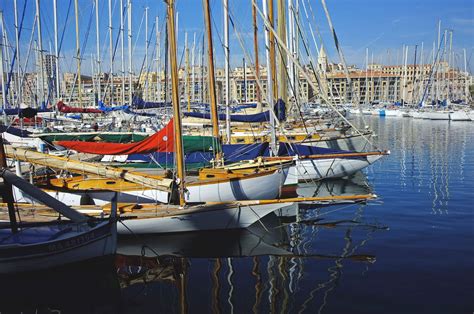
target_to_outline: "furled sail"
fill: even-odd
[[[102,113],[103,111],[93,108],[80,108],[72,107],[68,106],[61,101],[60,100],[57,104],[57,107],[60,112],[65,113]]]
[[[57,144],[58,145],[81,152],[102,155],[119,155],[144,154],[154,152],[174,152],[174,140],[173,119],[171,119],[167,126],[153,135],[139,142],[122,144],[122,143],[85,142],[77,141],[58,141]]]

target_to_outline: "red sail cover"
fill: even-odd
[[[61,101],[60,100],[57,104],[57,107],[60,112],[67,113],[104,113],[101,110],[93,108],[81,108],[71,107],[66,105]]]
[[[153,135],[144,139],[144,140],[138,142],[125,144],[121,143],[86,142],[80,141],[58,141],[57,144],[66,148],[75,150],[79,152],[103,155],[119,155],[142,154],[157,152],[174,152],[174,138],[173,119],[171,119],[167,126]]]

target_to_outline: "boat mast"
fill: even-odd
[[[424,52],[424,42],[422,42],[421,45],[420,64],[421,69],[420,72],[420,86],[419,91],[420,89],[420,93],[418,96],[421,96],[424,90]],[[421,97],[417,97],[419,98]]]
[[[205,20],[208,42],[208,69],[209,91],[211,111],[213,131],[213,135],[217,152],[215,157],[216,161],[220,161],[221,153],[218,151],[217,146],[220,141],[217,106],[216,91],[215,78],[214,69],[213,46],[212,33],[211,20],[210,13],[209,0],[204,0],[204,12]]]
[[[96,20],[96,38],[97,68],[97,72],[98,74],[97,79],[97,83],[98,101],[102,100],[101,93],[101,77],[100,79],[101,73],[101,68],[100,63],[101,65],[100,54],[100,44],[99,19],[99,8],[98,10],[99,4],[99,0],[96,0],[95,16]]]
[[[55,52],[55,61],[56,59],[55,66],[55,74],[56,94],[56,98],[59,99],[60,97],[60,91],[59,70],[59,58],[58,37],[58,33],[57,12],[57,0],[53,0],[53,8],[54,22]]]
[[[148,101],[148,75],[149,70],[148,55],[149,36],[148,35],[148,12],[149,8],[147,6],[145,9],[145,56],[145,71],[146,75],[145,84],[145,100]]]
[[[246,103],[247,101],[247,84],[246,69],[246,65],[245,58],[242,58],[243,77],[243,95],[242,100],[243,98],[243,103]]]
[[[286,72],[287,71],[286,64],[286,59],[287,59],[285,51],[283,49],[279,49],[279,60],[278,73],[279,91],[278,93],[281,99],[286,103],[288,103],[288,92]],[[284,0],[277,0],[277,9],[278,21],[277,28],[278,36],[282,39],[285,46],[287,45],[286,40],[286,21]]]
[[[189,33],[185,32],[185,73],[185,83],[184,81],[185,88],[184,88],[187,105],[187,111],[190,112],[191,110],[191,106],[189,88],[189,57],[188,38],[188,34]]]
[[[124,36],[124,11],[123,0],[120,0],[120,29],[119,33],[120,33],[121,55],[121,83],[122,87],[121,92],[121,100],[123,106],[125,103],[125,65],[124,56],[125,58],[124,49],[124,44],[125,40]]]
[[[273,100],[279,99],[278,98],[278,86],[276,68],[276,58],[275,47],[276,49],[274,34],[270,32],[269,35],[270,60],[271,68],[271,77],[273,86],[272,87],[272,92]],[[275,28],[274,10],[273,5],[273,0],[265,0],[268,1],[268,20],[272,28]]]
[[[464,63],[464,71],[465,83],[464,81],[465,89],[465,97],[466,103],[468,102],[469,98],[469,90],[468,77],[469,77],[467,69],[467,61],[466,50],[464,47],[463,51]]]
[[[127,11],[128,33],[128,48],[129,70],[129,105],[132,105],[133,95],[133,80],[132,76],[133,72],[132,65],[132,9],[131,0],[127,0]]]
[[[38,39],[39,61],[40,68],[39,83],[41,98],[40,97],[40,102],[44,102],[44,79],[43,62],[42,53],[43,55],[42,38],[41,24],[40,13],[40,4],[39,0],[36,0],[36,11],[37,23]],[[2,20],[3,22],[3,17]]]
[[[168,33],[170,48],[169,50],[171,61],[172,99],[174,118],[175,153],[177,165],[177,172],[179,196],[179,205],[184,207],[185,203],[184,194],[185,175],[184,170],[183,149],[181,129],[181,118],[179,98],[178,72],[176,39],[175,35],[174,6],[174,0],[168,0],[168,15],[167,19],[168,27]]]
[[[365,105],[369,104],[368,103],[369,90],[368,87],[369,87],[368,80],[368,69],[369,71],[368,64],[368,60],[369,62],[368,55],[368,48],[366,48],[366,67],[365,84]]]
[[[259,55],[258,46],[258,29],[256,12],[256,8],[252,5],[252,9],[253,29],[254,53],[255,57],[255,67],[256,81],[258,81],[260,77]],[[257,107],[259,112],[261,112],[261,95],[262,91],[258,88],[257,89]]]
[[[156,42],[157,59],[156,61],[157,65],[156,72],[157,70],[156,81],[157,101],[160,102],[161,100],[161,59],[160,40],[160,36],[158,16],[155,17],[156,33]]]
[[[77,66],[78,74],[77,72],[78,82],[78,89],[79,105],[82,106],[82,102],[81,81],[81,57],[80,53],[79,32],[79,14],[78,9],[79,11],[78,4],[78,0],[75,0],[75,18],[76,38],[76,52]],[[40,46],[40,54],[42,50]]]
[[[17,93],[16,97],[18,106],[21,102],[21,86],[19,81],[20,73],[20,60],[19,39],[19,30],[18,19],[17,4],[17,0],[14,0],[14,12],[15,30],[16,50],[15,52],[16,54],[17,75],[15,80],[17,89],[16,93]]]
[[[228,22],[229,24],[228,7],[228,0],[223,0],[223,5],[224,11],[223,15],[224,21],[224,42],[225,64],[225,88],[226,92],[225,94],[226,116],[226,140],[227,144],[230,144],[231,138],[231,131],[230,110],[230,80],[229,76],[230,66],[229,60],[230,56],[229,57],[230,52],[229,45],[229,27]]]
[[[194,32],[193,37],[192,56],[191,60],[192,66],[192,79],[191,86],[192,84],[191,91],[192,95],[191,93],[192,102],[195,102],[195,57],[196,39],[196,32]]]
[[[113,49],[113,38],[112,17],[112,4],[111,0],[108,0],[108,4],[109,24],[109,50],[110,66],[110,71],[109,76],[110,74],[110,101],[111,105],[113,103],[114,95],[114,87],[113,66],[113,54],[114,56]]]
[[[4,51],[3,32],[5,31],[2,26],[2,32],[1,36],[2,40],[0,40],[0,70],[1,82],[2,88],[1,86],[2,96],[2,100],[3,100],[2,104],[2,108],[5,109],[7,104],[6,95],[5,85],[4,70],[4,64],[3,55]],[[3,19],[3,11],[0,11],[0,21],[4,20]],[[1,142],[3,148],[3,141],[2,143]]]
[[[266,52],[267,74],[267,98],[270,112],[274,107],[274,102],[275,98],[274,97],[273,84],[272,80],[273,76],[271,60],[270,55],[271,55],[270,51],[271,47],[270,38],[270,32],[268,28],[269,27],[265,27],[265,38]],[[270,114],[271,136],[271,145],[270,154],[273,156],[276,150],[276,138],[275,123],[275,119],[272,114]],[[267,4],[267,0],[262,0],[263,12],[263,18],[270,24],[271,28],[273,24],[268,20]],[[255,2],[253,5],[256,6]]]

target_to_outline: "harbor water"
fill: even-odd
[[[385,117],[357,117],[352,121],[361,127],[370,126],[378,136],[373,141],[380,149],[390,149],[391,155],[349,179],[301,184],[297,192],[304,196],[376,193],[379,199],[361,204],[350,203],[328,206],[301,205],[291,207],[267,217],[248,230],[224,232],[186,233],[179,235],[120,237],[117,256],[109,259],[65,267],[45,272],[1,277],[0,312],[29,313],[59,312],[64,313],[269,313],[472,313],[474,309],[474,204],[474,124],[470,122],[435,121]]]

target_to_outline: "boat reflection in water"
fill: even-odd
[[[47,270],[0,276],[0,313],[7,313],[112,313],[119,313],[121,292],[119,282],[114,265],[114,256],[109,256]]]
[[[375,254],[370,251],[369,242],[383,227],[371,225],[362,221],[364,204],[344,204],[344,216],[350,219],[336,220],[319,218],[319,209],[306,211],[303,216],[287,217],[283,221],[273,214],[246,231],[193,233],[178,235],[144,236],[120,238],[116,262],[122,295],[122,308],[136,311],[166,313],[191,310],[195,312],[295,312],[302,311],[313,312],[324,309],[330,300],[329,295],[335,290],[343,274],[342,269],[348,267],[362,276],[375,261]]]

